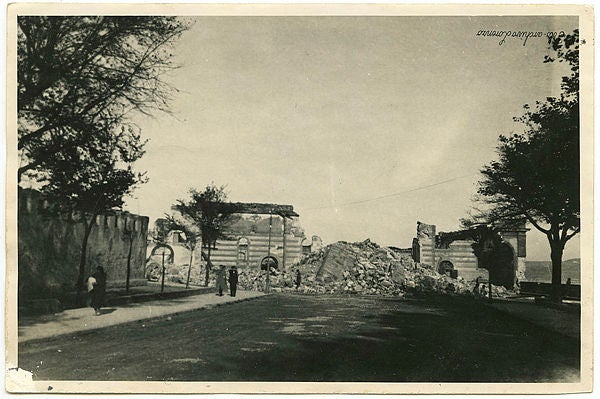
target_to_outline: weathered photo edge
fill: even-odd
[[[51,385],[53,393],[304,393],[368,393],[387,394],[412,393],[522,394],[537,393],[544,394],[590,392],[592,388],[593,344],[593,189],[594,185],[593,162],[594,141],[593,130],[593,42],[593,8],[589,6],[532,5],[528,6],[436,5],[319,5],[266,5],[200,5],[154,5],[95,4],[91,5],[71,4],[9,4],[7,16],[7,138],[6,211],[6,303],[5,320],[6,364],[6,390],[17,393],[47,392]],[[580,36],[588,42],[580,47],[581,145],[581,258],[583,266],[581,272],[582,287],[581,304],[581,379],[579,383],[536,384],[532,383],[498,384],[426,383],[300,383],[196,382],[151,382],[32,381],[18,369],[17,292],[17,192],[16,171],[18,164],[16,145],[16,19],[18,15],[51,14],[71,15],[108,13],[136,15],[153,14],[190,15],[427,15],[435,16],[448,15],[579,15]]]

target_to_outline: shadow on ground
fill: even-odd
[[[34,372],[35,379],[190,381],[315,381],[416,382],[563,382],[579,380],[579,340],[545,330],[472,300],[449,297],[398,299],[366,297],[317,297],[294,295],[273,295],[235,305],[179,314],[169,318],[138,322],[19,346],[19,366]]]

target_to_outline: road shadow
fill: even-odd
[[[209,363],[203,372],[217,379],[244,381],[348,382],[508,382],[517,383],[552,382],[579,382],[579,341],[545,329],[472,301],[450,298],[433,299],[422,298],[401,302],[387,310],[361,316],[363,323],[357,328],[338,335],[327,335],[327,329],[296,328],[279,331],[294,339],[295,343],[283,343],[276,348],[264,347],[244,353],[243,362],[255,366],[246,370],[238,369],[236,373],[218,373],[219,367]],[[232,364],[240,360],[229,359]]]

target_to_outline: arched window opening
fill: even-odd
[[[443,275],[446,275],[450,277],[452,276],[454,268],[453,264],[449,261],[445,260],[441,262],[440,263],[438,267],[438,272]]]
[[[247,238],[243,237],[239,239],[238,244],[238,262],[241,263],[246,263],[248,260],[248,250],[249,242]]]
[[[268,267],[271,270],[277,270],[278,268],[278,262],[276,258],[272,256],[267,256],[269,257],[264,257],[261,261],[261,270],[267,270]]]

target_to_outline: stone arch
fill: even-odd
[[[445,260],[440,261],[438,265],[438,273],[442,274],[443,275],[451,276],[453,269],[454,271],[454,266],[452,262],[448,260],[444,259]]]
[[[157,244],[152,250],[150,255],[146,261],[147,262],[149,262],[154,255],[156,255],[156,253],[160,248],[164,248],[168,249],[169,253],[167,260],[166,258],[167,263],[173,263],[174,261],[175,254],[173,249],[170,245],[166,244]]]
[[[267,270],[268,265],[269,266],[274,269],[278,270],[279,268],[279,263],[278,258],[272,255],[268,255],[270,256],[265,256],[261,259],[260,264],[260,269],[263,270]]]

